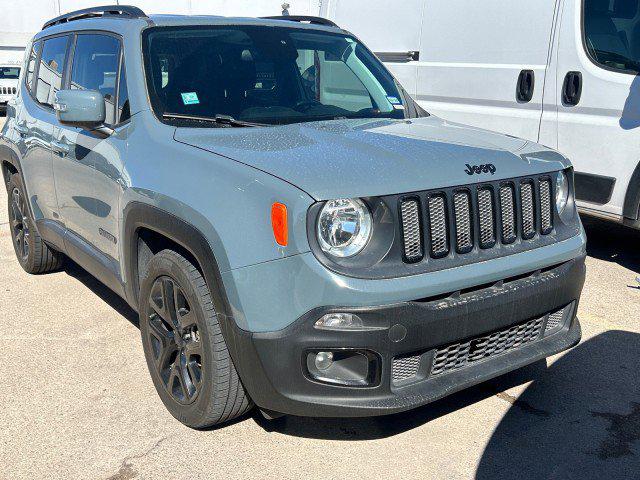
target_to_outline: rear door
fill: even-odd
[[[640,0],[583,0],[565,0],[561,20],[556,101],[558,112],[557,131],[558,149],[569,157],[574,166],[576,174],[576,195],[581,208],[596,211],[617,217],[623,214],[631,218],[637,216],[637,202],[631,202],[625,210],[625,201],[632,177],[640,159],[640,82],[637,75],[640,70]]]
[[[467,0],[427,0],[424,12],[417,70],[416,100],[426,109],[444,118],[537,141],[542,110],[545,78],[557,0],[541,1]]]
[[[55,92],[61,88],[66,53],[70,35],[61,35],[34,42],[28,61],[25,82],[21,91],[21,106],[14,128],[18,134],[18,145],[25,186],[35,220],[45,220],[58,221],[59,217],[52,163],[52,153],[53,131],[56,118],[52,105]]]
[[[90,129],[58,124],[54,133],[57,152],[54,158],[54,170],[60,212],[68,229],[69,241],[86,244],[105,255],[111,266],[115,268],[118,252],[117,243],[119,212],[118,200],[124,184],[121,177],[122,169],[122,153],[126,147],[126,126],[119,120],[122,107],[118,107],[117,97],[122,53],[120,37],[109,33],[78,33],[75,37],[70,62],[67,88],[97,90],[105,97],[106,126],[115,130],[110,134],[98,129]],[[126,96],[126,88],[122,88],[123,96]]]

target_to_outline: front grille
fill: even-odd
[[[418,262],[430,257],[435,259],[455,254],[464,255],[479,249],[487,249],[515,243],[519,238],[524,241],[530,241],[553,232],[553,188],[548,176],[537,178],[528,178],[475,186],[463,189],[451,189],[446,191],[426,192],[424,201],[418,193],[410,198],[401,198],[399,207],[404,261],[408,263]],[[421,216],[421,205],[426,209],[424,222]]]
[[[552,210],[553,207],[551,203],[551,181],[548,179],[544,179],[540,181],[540,199],[541,233],[546,234],[550,233],[553,227],[552,220],[553,211]]]
[[[392,366],[392,378],[394,382],[405,380],[413,377],[417,375],[421,356],[419,355],[412,355],[410,356],[397,357],[393,359]]]
[[[454,194],[454,214],[456,229],[456,250],[460,253],[465,253],[473,249],[470,201],[470,197],[468,192],[459,192]]]
[[[447,221],[445,197],[442,195],[435,195],[430,197],[428,201],[429,223],[429,235],[431,243],[430,249],[431,255],[435,258],[445,256],[449,250],[448,246]]]
[[[422,228],[420,218],[420,212],[419,199],[412,198],[403,200],[401,204],[401,219],[403,232],[404,248],[405,261],[412,262],[420,261],[423,257],[423,250],[421,234]]]
[[[515,348],[534,341],[539,338],[545,316],[502,330],[461,343],[457,343],[438,349],[436,352],[431,371],[432,376],[459,369],[474,363],[506,352]]]

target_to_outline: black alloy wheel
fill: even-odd
[[[11,192],[10,219],[10,226],[15,250],[17,255],[24,261],[28,260],[30,247],[30,232],[24,199],[18,187],[14,187]]]
[[[149,296],[148,340],[151,347],[156,372],[161,380],[168,394],[177,402],[184,405],[194,402],[201,389],[203,373],[202,350],[196,315],[189,304],[183,290],[173,278],[163,275],[155,280]]]

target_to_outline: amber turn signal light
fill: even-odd
[[[288,246],[288,234],[287,211],[286,205],[277,202],[272,205],[271,212],[271,221],[275,240],[280,246]]]

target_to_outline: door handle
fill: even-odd
[[[67,143],[63,142],[56,141],[52,141],[51,143],[51,147],[53,151],[53,152],[58,154],[62,157],[66,156],[69,153],[70,149],[69,145]]]
[[[563,85],[562,96],[563,105],[574,106],[578,104],[581,98],[582,88],[582,72],[572,71],[566,74]]]
[[[534,91],[535,83],[535,74],[533,70],[522,70],[519,75],[517,83],[516,95],[518,102],[522,103],[526,103],[532,100]]]
[[[28,127],[25,126],[21,124],[14,124],[13,129],[21,136],[26,136],[28,133]]]

